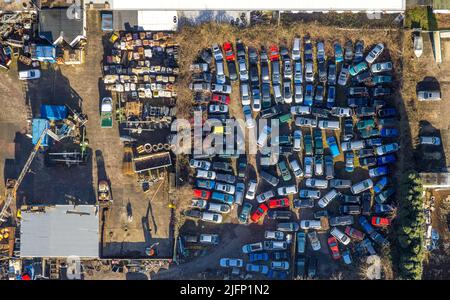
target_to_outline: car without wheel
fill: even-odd
[[[307,234],[313,251],[319,251],[321,248],[320,239],[319,241],[317,233],[316,231],[312,231]]]

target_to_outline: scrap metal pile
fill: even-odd
[[[27,46],[30,42],[32,38],[32,31],[33,25],[36,21],[37,15],[32,12],[6,12],[0,14],[0,68],[8,69],[11,62],[11,58],[14,56],[19,56],[19,61],[27,65],[31,65],[31,59],[27,55]],[[23,49],[23,53],[20,53],[20,49]]]
[[[174,106],[177,95],[174,85],[179,69],[177,64],[178,54],[178,46],[172,41],[173,35],[169,33],[140,32],[136,33],[113,33],[110,40],[113,44],[113,48],[110,54],[106,57],[103,70],[105,89],[117,94],[118,117],[120,122],[125,124],[125,130],[139,134],[145,131],[152,131],[159,128],[169,127],[175,114]]]

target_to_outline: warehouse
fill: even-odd
[[[45,258],[77,256],[81,258],[95,258],[99,257],[99,230],[98,207],[94,205],[81,205],[77,206],[69,205],[58,205],[54,206],[34,206],[22,212],[22,219],[20,229],[20,258],[29,258],[40,257]]]

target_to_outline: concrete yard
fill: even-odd
[[[1,129],[0,136],[0,144],[2,149],[0,159],[5,162],[2,174],[4,180],[8,177],[17,176],[31,149],[31,140],[23,135],[26,124],[26,114],[25,95],[29,98],[35,116],[41,103],[66,105],[75,110],[80,110],[88,116],[86,131],[92,153],[88,165],[72,167],[46,167],[43,163],[43,156],[38,154],[19,191],[18,204],[95,204],[98,179],[109,179],[114,201],[104,216],[105,222],[99,224],[103,237],[102,256],[115,257],[145,257],[145,248],[159,241],[157,249],[159,257],[171,257],[173,249],[169,226],[171,215],[169,204],[167,180],[162,181],[162,186],[150,203],[151,198],[158,187],[159,183],[144,194],[135,176],[122,175],[123,146],[120,140],[117,122],[112,129],[100,129],[99,107],[101,99],[104,95],[100,85],[102,74],[102,61],[104,54],[104,38],[100,26],[100,11],[90,10],[87,14],[88,40],[86,61],[83,65],[68,66],[52,65],[44,66],[41,79],[29,84],[27,92],[22,90],[22,83],[17,80],[17,73],[15,69],[0,74],[0,87],[2,91],[0,102],[3,108],[0,114]],[[132,212],[132,222],[127,221],[127,206]],[[0,191],[5,187],[0,184]]]

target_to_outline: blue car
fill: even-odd
[[[250,262],[263,261],[268,261],[269,259],[269,254],[265,252],[262,252],[258,253],[250,253],[249,256],[249,260]]]
[[[381,136],[384,137],[397,137],[399,134],[398,130],[394,128],[382,128],[380,132]]]
[[[376,195],[375,198],[374,198],[377,203],[382,204],[388,200],[390,196],[394,195],[396,191],[395,188],[389,188]]]
[[[334,106],[336,94],[335,92],[336,90],[334,86],[329,86],[328,89],[327,102],[326,107],[330,109]]]
[[[214,189],[215,185],[215,181],[209,180],[204,180],[198,179],[196,182],[197,187],[200,188],[210,190]]]
[[[331,136],[326,139],[326,140],[331,153],[333,157],[336,157],[340,155],[340,151],[336,141],[335,137]]]
[[[372,227],[372,226],[368,221],[366,217],[362,216],[360,216],[358,220],[360,225],[367,234],[370,234],[376,230]]]
[[[334,45],[334,49],[335,61],[337,63],[343,62],[344,58],[343,57],[343,53],[341,45],[339,43],[335,43]]]
[[[376,203],[374,206],[374,210],[376,214],[389,213],[393,212],[395,209],[392,205],[386,204],[382,204]]]
[[[375,193],[377,194],[381,192],[387,185],[389,182],[389,181],[388,177],[382,177],[374,186],[373,188]]]
[[[378,116],[381,118],[396,116],[397,112],[395,108],[383,108],[378,111]]]
[[[380,138],[372,138],[368,139],[365,139],[364,142],[364,147],[367,148],[377,146],[381,146],[382,144],[382,139]]]
[[[388,167],[384,166],[380,167],[374,168],[373,169],[369,169],[369,175],[371,178],[385,175],[389,173]]]
[[[267,275],[268,278],[271,279],[276,279],[283,280],[287,279],[288,275],[286,271],[278,271],[270,269],[268,274]]]
[[[310,84],[308,84],[307,86],[306,84],[304,100],[303,104],[308,106],[312,106],[313,104],[313,94],[314,86]]]
[[[378,157],[377,160],[377,164],[378,166],[388,164],[397,162],[396,161],[396,156],[393,154],[389,154],[387,155]]]
[[[352,260],[351,256],[350,251],[351,250],[347,249],[342,252],[342,258],[345,264],[349,265],[352,264]]]

